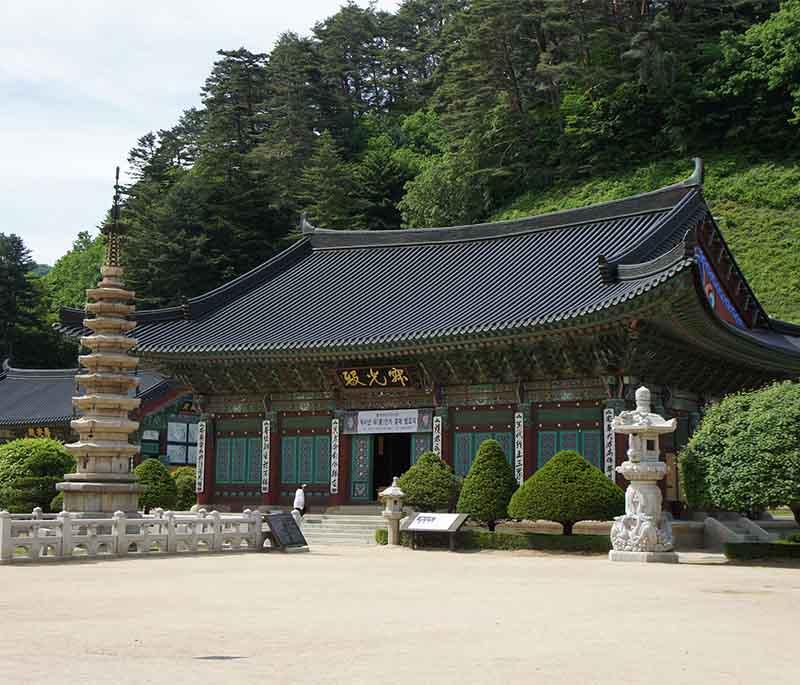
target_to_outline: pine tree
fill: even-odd
[[[320,135],[311,158],[304,168],[298,186],[297,203],[308,216],[310,222],[324,228],[350,228],[352,220],[352,177],[349,165],[343,161],[342,156],[330,132],[326,130]]]

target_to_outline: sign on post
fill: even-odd
[[[449,534],[449,546],[451,551],[455,551],[455,536],[467,519],[468,514],[434,513],[419,512],[401,523],[401,529],[412,533],[412,549],[416,549],[416,534],[435,533],[444,533]]]

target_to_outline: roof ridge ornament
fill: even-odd
[[[314,233],[317,229],[317,227],[308,221],[308,213],[302,211],[300,221],[300,227],[302,235],[310,235]]]
[[[693,157],[694,167],[692,174],[680,184],[684,186],[703,186],[704,180],[704,160],[700,157]]]

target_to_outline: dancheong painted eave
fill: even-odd
[[[158,358],[209,355],[302,356],[334,351],[344,354],[385,347],[400,348],[477,337],[485,340],[608,314],[660,289],[687,270],[698,270],[694,248],[699,227],[712,224],[720,246],[727,253],[730,271],[740,275],[754,323],[750,332],[730,331],[731,340],[775,352],[786,369],[800,371],[800,337],[796,328],[769,320],[735,264],[703,198],[699,172],[684,182],[621,200],[512,221],[445,228],[390,231],[323,230],[304,223],[303,236],[287,250],[248,273],[179,307],[136,313],[137,328],[130,334],[138,340],[137,355]],[[81,335],[83,311],[65,310],[60,327],[66,334]]]

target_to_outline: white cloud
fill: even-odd
[[[78,231],[95,227],[109,206],[114,167],[123,162],[138,137],[147,131],[174,125],[183,110],[199,103],[199,92],[219,49],[245,48],[267,52],[281,32],[290,30],[307,35],[314,23],[336,12],[342,0],[299,0],[292,2],[241,0],[224,3],[214,0],[141,0],[131,5],[103,0],[29,0],[3,5],[0,23],[0,231],[21,234],[37,261],[51,263],[67,250]],[[400,1],[383,0],[377,4],[383,9],[394,9]]]

